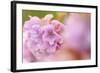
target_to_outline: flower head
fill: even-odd
[[[61,38],[60,32],[62,31],[63,25],[62,23],[56,20],[51,20],[53,17],[53,15],[49,14],[45,16],[45,17],[41,19],[35,16],[36,17],[29,17],[31,18],[27,21],[25,23],[23,27],[23,50],[26,50],[27,49],[38,61],[44,59],[42,58],[48,55],[50,55],[56,52],[56,50],[60,48],[62,43],[63,43],[62,36]]]

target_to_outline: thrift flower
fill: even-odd
[[[63,31],[63,24],[60,22],[56,20],[51,20],[53,17],[53,15],[49,14],[47,15],[43,18],[41,19],[35,16],[33,17],[29,17],[31,18],[27,21],[25,23],[23,27],[23,52],[24,60],[28,62],[37,61],[43,61],[43,59],[47,56],[49,56],[53,54],[57,51],[58,48],[59,50],[63,42],[63,40],[60,34],[61,31]],[[25,52],[26,51],[28,52]],[[27,58],[28,57],[30,58]]]

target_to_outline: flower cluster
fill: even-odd
[[[47,15],[43,18],[41,19],[35,16],[33,17],[30,16],[30,19],[27,21],[25,23],[23,27],[23,53],[24,59],[25,57],[27,61],[35,61],[35,60],[39,61],[43,59],[43,57],[50,55],[51,55],[57,51],[57,48],[58,50],[61,46],[63,42],[63,40],[61,36],[62,35],[60,35],[63,30],[63,24],[57,20],[50,20],[54,17],[53,16],[52,14],[49,14]]]

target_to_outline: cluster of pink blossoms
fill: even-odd
[[[25,23],[23,27],[23,56],[25,60],[26,61],[30,62],[37,61],[42,61],[44,57],[54,54],[61,46],[63,43],[63,39],[60,34],[61,34],[61,33],[63,30],[63,24],[57,20],[51,20],[53,17],[53,15],[49,14],[45,16],[45,17],[41,19],[35,16],[33,17],[30,16],[30,19],[27,21]]]

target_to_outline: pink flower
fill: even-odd
[[[84,14],[74,13],[70,13],[69,17],[68,17],[65,22],[65,26],[64,30],[65,28],[63,35],[66,41],[68,47],[69,46],[71,48],[73,48],[77,50],[84,50],[90,48],[90,15],[88,14]]]
[[[47,52],[49,53],[47,54],[53,53],[58,49],[60,48],[62,43],[63,43],[62,37],[56,32],[53,25],[48,25],[44,27],[43,30],[44,32],[42,37],[44,46],[45,47]],[[48,48],[49,48],[49,49],[48,50]]]
[[[23,55],[25,60],[29,62],[36,61],[42,61],[44,57],[55,53],[57,49],[59,49],[60,48],[62,43],[63,43],[62,37],[61,37],[60,33],[63,29],[63,24],[56,20],[51,20],[53,17],[53,15],[49,14],[47,15],[42,19],[41,19],[37,17],[29,17],[31,18],[27,21],[25,23],[23,27],[23,53],[24,51]],[[27,58],[28,57],[30,58]]]

